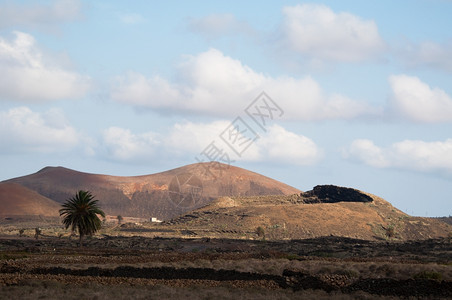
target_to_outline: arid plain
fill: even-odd
[[[452,293],[452,227],[448,218],[438,219],[409,216],[377,196],[350,188],[327,185],[320,185],[304,192],[264,176],[232,166],[215,165],[206,172],[206,165],[195,164],[157,174],[133,177],[118,177],[84,173],[59,167],[48,167],[36,173],[0,183],[1,220],[0,227],[0,296],[26,299],[45,298],[78,298],[105,299],[109,298],[190,297],[202,298],[287,299],[304,297],[352,299],[395,299],[401,297],[434,299],[451,297]],[[87,238],[81,248],[73,233],[63,228],[58,212],[62,203],[80,188],[93,191],[107,215],[99,232]]]

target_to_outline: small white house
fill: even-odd
[[[163,221],[156,219],[158,218],[152,217],[151,220],[151,222],[154,222],[159,223]]]

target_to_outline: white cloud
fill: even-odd
[[[103,144],[107,151],[107,155],[111,158],[120,161],[149,161],[154,158],[155,148],[160,143],[156,138],[156,134],[151,132],[139,134],[133,134],[130,130],[117,127],[110,127],[103,132]]]
[[[322,151],[312,140],[304,136],[289,131],[278,125],[273,125],[268,129],[268,134],[264,135],[261,139],[257,140],[256,145],[262,154],[262,158],[271,162],[283,162],[288,164],[303,165],[311,165],[316,163],[322,158]]]
[[[163,109],[172,108],[177,109],[178,100],[183,98],[177,86],[168,82],[167,80],[159,76],[155,76],[151,78],[147,78],[141,74],[133,72],[129,72],[124,76],[117,76],[113,85],[112,98],[117,101],[134,105],[140,107],[159,108]],[[184,106],[182,109],[186,109]]]
[[[349,157],[367,164],[374,167],[383,168],[389,166],[389,163],[386,156],[381,148],[377,147],[371,140],[363,139],[358,139],[353,141],[348,149],[344,153],[344,157]]]
[[[11,28],[19,26],[24,26],[32,28],[42,28],[46,30],[55,31],[55,25],[64,22],[73,21],[79,19],[81,16],[81,2],[78,0],[58,0],[52,2],[51,5],[35,4],[37,5],[21,4],[17,4],[12,2],[8,2],[5,4],[0,4],[0,28]]]
[[[284,19],[281,30],[282,38],[286,47],[296,52],[307,56],[313,59],[331,61],[355,62],[373,58],[382,51],[384,47],[384,43],[378,32],[378,28],[374,21],[370,20],[364,20],[359,17],[349,13],[343,12],[336,13],[325,5],[309,4],[290,6],[283,8]]]
[[[194,123],[190,122],[178,123],[168,129],[165,134],[158,134],[151,132],[136,134],[127,129],[112,127],[103,132],[103,144],[107,151],[110,158],[128,162],[140,162],[154,160],[156,156],[165,157],[183,157],[196,163],[196,156],[201,160],[210,160],[201,154],[212,142],[223,154],[227,154],[232,161],[263,161],[287,164],[308,165],[317,163],[322,156],[322,152],[312,140],[304,136],[293,133],[277,125],[270,126],[267,132],[258,139],[247,149],[243,153],[241,157],[237,156],[219,136],[231,123],[227,121],[218,121],[209,123]]]
[[[230,122],[222,120],[224,121],[217,121],[206,124],[204,123],[196,123],[190,122],[178,123],[174,125],[165,141],[166,145],[174,152],[180,153],[189,152],[194,155],[198,154],[206,148],[212,141],[216,140],[230,123]]]
[[[452,121],[452,98],[444,91],[438,88],[432,88],[428,85],[416,77],[404,75],[394,75],[388,78],[392,89],[391,108],[398,114],[414,121],[425,122],[448,122]]]
[[[55,64],[49,56],[44,55],[36,45],[35,39],[31,35],[20,32],[15,32],[15,39],[10,42],[0,37],[0,72],[2,75],[0,82],[0,99],[34,102],[82,97],[87,91],[89,87],[89,79],[82,76],[74,72],[68,71]]]
[[[175,124],[171,130],[166,143],[167,147],[174,153],[184,153],[189,152],[193,158],[197,157],[201,160],[211,160],[200,154],[212,143],[221,150],[222,154],[227,154],[231,160],[238,160],[240,159],[219,136],[230,126],[231,122],[222,120],[209,123],[200,123],[186,122],[179,124]],[[258,160],[262,159],[262,155],[255,143],[244,152],[241,159],[248,160]]]
[[[71,150],[79,144],[81,138],[74,128],[68,124],[62,112],[54,109],[44,113],[33,112],[28,107],[20,107],[0,112],[0,141],[1,139],[0,150],[1,153],[33,153],[37,152],[42,153],[48,153],[63,152]]]
[[[310,139],[304,136],[289,131],[278,125],[269,126],[267,132],[259,135],[258,139],[238,157],[234,152],[219,136],[232,123],[228,121],[217,121],[210,123],[196,123],[188,122],[181,124],[176,124],[172,129],[166,142],[166,147],[173,150],[176,149],[181,152],[187,151],[202,159],[202,155],[198,155],[209,146],[212,142],[221,150],[229,155],[230,159],[237,161],[261,161],[274,162],[286,164],[307,165],[314,164],[319,161],[322,156],[322,152],[316,144]]]
[[[125,14],[120,14],[119,17],[121,22],[127,24],[137,24],[145,22],[146,20],[143,16],[137,13],[129,13]]]
[[[282,77],[274,78],[253,70],[239,61],[227,56],[215,49],[211,49],[196,56],[187,56],[186,60],[176,69],[178,76],[173,83],[159,76],[148,78],[138,73],[129,73],[124,76],[118,77],[113,85],[111,97],[117,101],[143,107],[161,110],[189,112],[220,116],[234,117],[241,112],[264,90],[282,109],[285,113],[283,118],[304,120],[341,119],[349,119],[371,114],[378,114],[379,110],[372,107],[365,103],[352,100],[344,96],[335,94],[329,95],[324,92],[316,81],[309,77],[302,78]]]
[[[406,44],[403,48],[397,49],[396,53],[405,64],[407,66],[411,68],[420,67],[424,67],[452,72],[452,40],[441,44],[430,41],[426,41],[417,44],[411,43]]]
[[[379,147],[369,140],[355,140],[345,152],[345,157],[361,162],[374,167],[383,168],[394,168],[419,171],[424,172],[440,172],[452,174],[452,139],[448,139],[444,141],[428,142],[417,140],[407,140],[395,143],[387,147]]]
[[[229,35],[242,34],[253,34],[253,31],[250,25],[246,22],[237,20],[235,16],[231,14],[213,14],[200,18],[195,18],[189,19],[188,24],[188,28],[192,31],[200,34],[204,36],[209,39],[211,39]]]

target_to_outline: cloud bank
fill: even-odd
[[[373,141],[366,139],[359,139],[352,142],[350,146],[344,151],[344,157],[357,161],[376,168],[392,168],[424,172],[434,172],[452,174],[452,139],[447,139],[443,141],[427,142],[419,140],[407,140],[395,143],[387,147],[380,147],[375,145]]]
[[[379,34],[377,26],[373,20],[364,20],[359,17],[349,13],[343,12],[336,13],[330,8],[324,5],[310,4],[301,4],[303,5],[289,6],[283,8],[284,19],[281,28],[281,38],[285,46],[297,53],[319,60],[345,62],[357,62],[374,58],[381,53],[385,46],[385,44]]]
[[[395,51],[397,56],[408,68],[426,68],[440,70],[447,72],[452,72],[452,39],[441,43],[430,41],[426,41],[418,43],[407,43]]]
[[[116,127],[111,127],[104,131],[101,144],[107,149],[107,154],[110,159],[125,162],[134,162],[153,161],[157,156],[183,157],[196,163],[196,156],[201,159],[200,154],[213,142],[223,153],[228,155],[231,161],[249,161],[262,162],[267,161],[285,164],[306,165],[316,164],[322,157],[322,150],[309,138],[289,131],[278,125],[270,126],[268,131],[264,134],[239,157],[218,137],[231,123],[227,121],[216,121],[209,123],[199,123],[187,122],[175,124],[166,134],[158,134],[154,132],[134,133],[127,129]]]
[[[0,145],[0,152],[5,154],[26,153],[50,153],[65,152],[70,150],[77,146],[81,140],[81,137],[75,129],[69,125],[63,114],[60,110],[51,110],[44,113],[33,112],[32,110],[26,107],[18,107],[5,111],[0,111],[0,140],[2,141]]]
[[[0,37],[0,72],[2,75],[0,82],[0,100],[8,100],[30,102],[38,102],[65,99],[72,99],[84,96],[89,87],[89,78],[80,75],[74,72],[66,70],[56,64],[51,57],[44,55],[42,51],[37,47],[35,39],[30,35],[26,33],[16,31],[14,40],[9,41]]]
[[[111,96],[113,100],[137,106],[164,111],[194,113],[225,117],[234,117],[243,111],[263,90],[286,112],[284,117],[288,119],[312,121],[330,119],[350,119],[368,115],[378,115],[381,111],[363,102],[353,100],[342,95],[325,93],[317,82],[310,77],[298,78],[284,76],[280,77],[272,77],[255,71],[249,67],[215,49],[211,49],[196,56],[188,56],[176,69],[177,78],[172,81],[160,76],[146,77],[141,74],[133,72],[117,77],[112,87]]]
[[[394,75],[389,77],[389,80],[392,91],[392,95],[390,99],[390,107],[396,114],[413,121],[420,122],[434,123],[435,122],[448,122],[452,121],[452,98],[443,90],[436,87],[432,88],[417,77],[404,75]]]

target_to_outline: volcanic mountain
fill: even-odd
[[[126,177],[84,173],[61,167],[46,167],[36,173],[8,180],[3,183],[14,184],[35,192],[34,196],[18,194],[14,197],[18,199],[27,198],[16,202],[37,200],[42,201],[44,197],[61,204],[74,195],[79,190],[88,190],[95,196],[103,210],[109,215],[120,215],[124,217],[155,218],[162,220],[166,220],[206,205],[218,197],[227,196],[289,195],[301,192],[297,189],[262,175],[237,167],[213,162],[215,163],[201,163],[189,165],[163,172],[149,175]],[[0,195],[0,204],[10,203],[8,192]],[[53,215],[58,209],[49,207]],[[30,209],[37,206],[30,204]]]
[[[96,196],[102,209],[110,216],[117,216],[141,218],[156,218],[165,222],[151,225],[152,231],[159,235],[172,234],[176,237],[187,234],[201,237],[260,238],[283,240],[316,237],[329,235],[365,239],[396,239],[401,240],[434,238],[447,236],[452,230],[452,226],[439,220],[428,218],[412,217],[395,208],[388,202],[376,196],[350,188],[329,185],[315,186],[312,191],[302,192],[295,188],[259,174],[233,166],[216,163],[199,163],[150,175],[126,177],[84,173],[61,167],[47,167],[33,174],[8,180],[0,183],[0,216],[58,216],[58,210],[64,202],[79,190],[89,190]],[[260,234],[255,233],[260,226]]]
[[[34,191],[15,183],[8,183],[4,182],[0,184],[0,216],[8,217],[17,216],[38,216],[55,217],[59,215],[58,211],[62,206],[56,202],[41,195]]]

